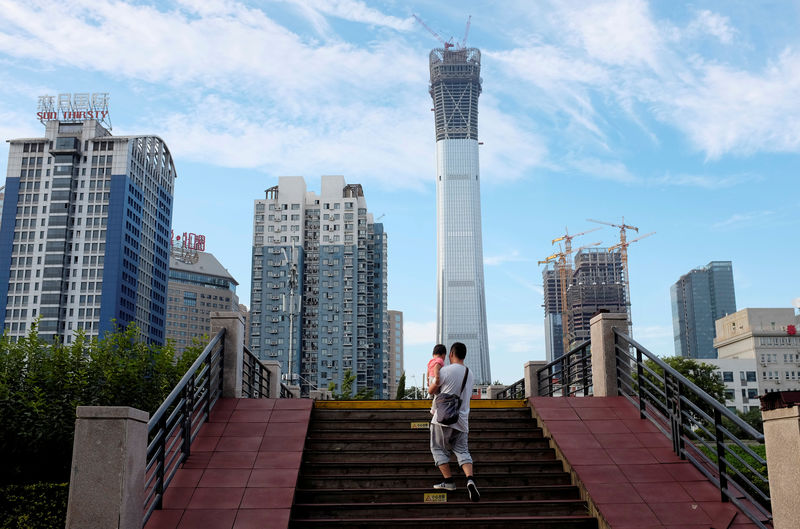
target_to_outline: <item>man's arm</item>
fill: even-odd
[[[428,389],[428,393],[432,395],[437,394],[441,385],[440,380],[440,378],[438,374],[437,375],[430,383]]]

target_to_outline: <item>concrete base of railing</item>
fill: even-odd
[[[762,411],[765,440],[767,466],[773,517],[773,528],[778,529],[795,529],[800,527],[800,507],[797,500],[800,495],[800,483],[798,479],[800,472],[800,406]]]
[[[78,406],[77,411],[66,526],[67,529],[141,529],[144,497],[144,479],[146,460],[148,413],[131,407],[100,407]]]
[[[489,385],[486,389],[486,399],[496,399],[499,393],[506,389],[506,385],[496,385],[492,384],[494,385]]]
[[[539,396],[539,386],[538,371],[546,365],[547,365],[547,361],[529,361],[524,364],[525,397],[527,398]]]

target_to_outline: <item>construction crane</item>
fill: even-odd
[[[564,241],[564,249],[565,253],[569,255],[571,252],[571,245],[572,239],[601,229],[602,228],[595,228],[573,235],[569,235],[568,228],[565,227],[565,235],[552,240],[550,244],[556,244],[557,242]]]
[[[610,226],[615,227],[620,229],[620,242],[608,249],[609,253],[619,248],[620,251],[624,277],[626,302],[628,335],[632,337],[632,315],[630,295],[630,282],[629,277],[627,248],[632,243],[654,234],[656,232],[652,232],[630,241],[627,240],[626,233],[627,230],[632,230],[638,233],[639,228],[634,226],[625,224],[624,215],[621,224],[617,224],[591,219],[586,219],[589,221]]]
[[[562,342],[563,340],[563,355],[569,351],[570,340],[569,329],[569,319],[566,290],[567,288],[567,257],[572,253],[572,249],[558,252],[549,256],[543,260],[538,262],[538,264],[546,264],[555,261],[559,273],[561,308]],[[575,251],[576,253],[585,248],[602,244],[599,241],[594,243],[582,246]]]
[[[460,42],[453,43],[453,36],[448,40],[446,40],[442,37],[434,30],[423,21],[420,17],[415,14],[412,14],[413,18],[430,33],[440,42],[441,42],[445,50],[449,50],[450,48],[454,48],[457,50],[465,49],[466,42],[471,24],[471,14],[468,18],[464,35],[463,40]]]

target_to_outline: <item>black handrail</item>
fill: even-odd
[[[222,393],[222,373],[224,357],[224,343],[225,329],[223,328],[213,338],[148,422],[148,435],[149,443],[146,454],[144,515],[143,527],[154,510],[162,508],[163,494],[180,466],[190,454],[190,446]]]
[[[592,387],[591,358],[590,346],[591,342],[587,340],[579,344],[564,355],[540,368],[536,373],[538,384],[538,396],[565,396],[576,395],[582,392],[584,396],[588,396]]]
[[[520,399],[525,398],[525,389],[524,378],[508,386],[497,394],[495,398],[498,399]]]
[[[720,490],[721,501],[733,503],[760,528],[767,529],[772,517],[765,460],[750,447],[764,442],[764,436],[676,370],[618,329],[614,329],[618,391],[639,409],[641,419],[647,418],[672,441],[674,451],[681,459],[688,460]],[[739,428],[749,439],[744,441],[736,437],[723,422],[723,417]],[[761,471],[745,458],[750,458]]]
[[[243,398],[269,398],[271,394],[271,390],[272,380],[271,373],[257,357],[244,345],[243,363],[242,394]]]

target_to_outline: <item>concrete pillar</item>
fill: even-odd
[[[593,317],[590,321],[590,330],[592,370],[593,395],[597,397],[618,396],[618,385],[616,371],[616,356],[613,329],[616,328],[624,331],[627,327],[627,314],[613,313],[602,313]]]
[[[800,455],[800,406],[762,411],[767,463],[774,529],[795,529],[800,527],[800,505],[797,500],[800,496]]]
[[[537,372],[548,363],[545,361],[529,361],[524,364],[525,397],[527,398],[539,396],[539,381]]]
[[[332,397],[331,392],[326,389],[321,389],[317,390],[309,390],[309,398],[316,400],[331,400]]]
[[[504,390],[508,386],[502,385],[496,385],[492,384],[492,385],[487,386],[486,393],[486,399],[496,399],[498,394]]]
[[[146,460],[148,413],[134,408],[126,407],[104,407],[78,406],[76,412],[76,417],[66,529],[142,529],[144,498],[144,480]]]
[[[262,361],[267,370],[270,374],[270,393],[266,398],[279,398],[280,394],[281,372],[281,364],[277,361]]]
[[[223,386],[222,397],[227,398],[242,398],[242,381],[244,346],[245,331],[244,326],[244,315],[238,312],[210,312],[212,338],[224,327],[226,331],[224,341]]]

